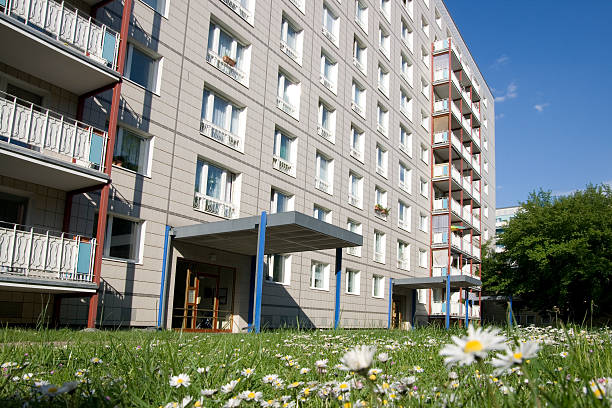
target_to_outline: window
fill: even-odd
[[[327,209],[315,204],[313,208],[313,217],[321,221],[328,222],[326,223],[331,223],[331,211]]]
[[[285,285],[290,285],[291,263],[291,255],[285,255],[277,254],[275,255],[269,255],[267,263],[268,267],[266,278],[267,281],[273,282]]]
[[[360,295],[360,271],[351,269],[346,269],[346,294]]]
[[[385,220],[388,214],[387,201],[387,192],[376,185],[375,190],[375,215],[380,218]]]
[[[221,28],[216,24],[211,22],[209,28],[207,61],[218,69],[242,84],[248,87],[248,74],[250,67],[250,53],[251,47],[240,42],[231,34],[227,31]]]
[[[295,159],[297,156],[297,139],[289,136],[284,131],[276,129],[274,138],[273,167],[280,171],[295,177],[296,171]]]
[[[367,34],[368,30],[368,8],[366,3],[361,0],[355,0],[355,20],[359,27]]]
[[[313,262],[311,268],[311,281],[310,286],[314,289],[329,290],[329,275],[330,265],[325,263]]]
[[[281,28],[281,50],[300,65],[302,64],[303,40],[303,30],[300,29],[293,23],[284,16],[283,17]]]
[[[208,213],[226,218],[232,218],[237,215],[237,210],[232,202],[240,202],[234,191],[237,186],[237,175],[217,165],[198,159],[196,170],[195,191],[194,208]]]
[[[428,263],[429,265],[428,259],[428,255],[427,250],[421,249],[419,249],[419,266],[424,268],[428,268]]]
[[[389,95],[389,79],[390,75],[388,71],[383,66],[379,64],[378,67],[378,88],[388,99]]]
[[[483,183],[483,190],[484,194],[489,194],[489,186],[487,182],[485,180]]]
[[[425,78],[421,78],[421,91],[424,96],[429,100],[430,98],[430,88],[429,83]]]
[[[372,296],[376,298],[384,298],[384,277],[379,275],[373,275],[373,277]]]
[[[411,187],[412,171],[405,164],[400,161],[399,164],[399,188],[411,194]]]
[[[422,178],[420,178],[419,191],[422,196],[427,197],[428,197],[429,190],[428,181]]]
[[[422,145],[420,147],[420,159],[425,163],[429,163],[429,150],[426,146]]]
[[[404,270],[410,270],[410,244],[404,242],[398,239],[397,244],[397,254],[398,268]]]
[[[207,136],[238,151],[243,151],[243,142],[246,126],[246,109],[239,107],[211,90],[205,89],[203,95],[201,125],[201,132]]]
[[[159,93],[159,78],[161,70],[162,61],[161,57],[157,58],[153,57],[148,53],[142,50],[131,43],[128,44],[126,70],[125,77],[134,82],[155,93]]]
[[[294,207],[294,196],[280,191],[274,188],[271,191],[271,213],[279,213],[293,211]]]
[[[412,150],[413,140],[412,133],[407,130],[402,126],[400,126],[400,135],[399,144],[400,150],[407,154],[410,157],[412,157],[413,149]]]
[[[383,54],[388,59],[390,59],[390,36],[382,26],[379,26],[379,47]]]
[[[436,23],[441,30],[442,28],[442,20],[441,15],[437,8],[435,10],[435,19]]]
[[[162,15],[166,15],[166,1],[164,0],[140,0]]]
[[[364,154],[364,132],[358,129],[353,125],[351,127],[350,154],[359,161],[363,162]]]
[[[113,157],[113,165],[127,169],[148,176],[150,169],[150,150],[151,138],[147,138],[125,128],[121,127],[118,130],[117,138],[115,143]]]
[[[429,118],[428,114],[424,111],[422,109],[421,114],[421,126],[426,130],[429,132],[430,121]]]
[[[482,139],[483,141],[483,148],[486,150],[488,150],[488,140],[486,136],[484,134]]]
[[[332,143],[335,143],[336,121],[336,110],[331,108],[326,104],[321,101],[319,103],[318,122],[319,120],[318,129],[318,134],[326,139]]]
[[[379,231],[375,230],[374,235],[374,262],[385,264],[386,242],[386,237],[384,233]]]
[[[402,89],[400,89],[400,110],[404,116],[405,116],[410,120],[412,121],[412,115],[413,103],[412,99],[408,96],[407,92]]]
[[[406,231],[411,232],[411,207],[400,200],[398,203],[398,227]]]
[[[489,207],[485,204],[483,208],[483,213],[486,218],[488,218],[489,213],[488,208]]]
[[[103,256],[107,257],[126,260],[136,262],[141,262],[142,242],[144,235],[144,222],[134,220],[124,217],[112,214],[108,214],[107,219],[107,227],[106,229]],[[96,214],[94,221],[94,228],[96,228],[98,221],[98,214]]]
[[[333,13],[326,3],[323,6],[323,27],[322,32],[334,45],[339,46],[339,23],[337,15]]]
[[[363,177],[360,176],[352,172],[349,172],[349,204],[361,209],[363,206]]]
[[[413,65],[407,57],[402,54],[401,57],[401,74],[400,74],[405,81],[411,86],[413,86]]]
[[[381,105],[379,103],[377,106],[377,130],[382,134],[388,138],[389,118],[389,111]]]
[[[488,172],[488,162],[486,158],[484,158],[483,161],[483,168],[485,172]]]
[[[402,40],[411,52],[415,52],[413,50],[413,46],[414,40],[413,31],[410,27],[407,22],[405,22],[402,18],[401,23],[401,36]]]
[[[327,89],[331,90],[334,94],[337,93],[337,88],[338,66],[337,62],[332,60],[328,55],[322,52],[321,55],[321,66],[320,81]]]
[[[424,64],[428,69],[430,65],[429,53],[427,49],[423,46],[421,48],[421,59]]]
[[[429,37],[430,35],[430,29],[428,21],[426,20],[424,16],[422,16],[421,21],[421,27],[426,36]]]
[[[325,156],[318,151],[316,154],[316,172],[315,187],[318,189],[331,195],[333,191],[333,160]]]
[[[421,213],[419,216],[419,229],[424,232],[426,232],[429,230],[429,226],[428,217],[426,214]]]
[[[365,45],[359,40],[355,36],[353,46],[353,63],[363,74],[367,74],[367,46]]]
[[[360,85],[354,80],[352,83],[352,93],[353,99],[351,105],[352,109],[361,116],[365,118],[366,96],[366,92],[365,88]]]
[[[390,22],[391,18],[391,0],[380,0],[380,7],[383,15],[386,19],[386,20]]]
[[[386,178],[387,176],[387,158],[388,152],[381,146],[377,144],[376,147],[376,151],[377,163],[376,172],[382,176]]]
[[[279,108],[297,120],[299,116],[299,112],[301,88],[301,84],[298,82],[291,79],[283,72],[279,70],[278,79],[278,92],[277,103]]]
[[[254,12],[255,0],[223,0],[222,2],[224,3],[233,11],[240,17],[251,25],[254,25],[253,16]]]
[[[484,228],[483,235],[484,240],[487,241],[489,238],[489,232],[487,228]]]
[[[347,229],[352,232],[361,235],[362,233],[362,224],[356,221],[349,219],[348,218],[347,225]],[[361,246],[357,247],[348,247],[347,250],[347,254],[359,257],[361,257]]]
[[[402,0],[403,5],[412,20],[414,17],[414,9],[413,0]]]

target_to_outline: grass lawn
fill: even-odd
[[[352,331],[275,331],[259,335],[239,334],[185,334],[177,332],[125,331],[101,331],[90,333],[69,330],[49,331],[6,329],[0,331],[0,360],[2,375],[0,379],[0,407],[44,406],[73,407],[245,406],[344,407],[375,406],[517,406],[597,406],[612,406],[612,370],[612,330],[589,330],[575,327],[568,329],[505,329],[500,332],[515,349],[522,342],[536,342],[539,349],[534,357],[514,354],[514,364],[493,376],[492,357],[506,355],[506,350],[494,351],[468,365],[446,366],[439,350],[453,342],[451,335],[466,337],[466,330],[454,329],[449,332],[432,328],[409,331],[364,330]],[[365,369],[355,373],[342,366],[340,359],[356,345],[376,346],[371,366],[367,357],[343,360],[346,365],[361,364]],[[461,351],[486,352],[486,337],[475,342],[461,343]]]

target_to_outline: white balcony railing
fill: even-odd
[[[453,70],[451,73],[451,78],[452,82],[456,87],[456,88],[460,90],[461,89],[460,82],[457,76]]]
[[[432,276],[435,277],[446,276],[447,274],[447,267],[440,267],[434,266],[432,272]]]
[[[318,135],[331,142],[331,143],[335,143],[335,137],[333,133],[331,131],[320,125],[317,126],[317,131]]]
[[[206,61],[220,71],[224,73],[243,85],[248,86],[248,75],[243,71],[238,68],[234,65],[233,66],[223,60],[223,58],[213,51],[208,49],[206,56]]]
[[[451,211],[452,211],[456,214],[461,217],[462,215],[462,208],[460,204],[456,200],[452,199],[451,200]]]
[[[400,219],[402,218],[398,219],[398,227],[403,230],[408,231],[410,231],[410,222],[404,219]]]
[[[221,127],[216,125],[208,120],[202,119],[201,123],[200,132],[204,135],[225,145],[235,150],[242,152],[244,151],[244,142],[242,137],[231,132]]]
[[[433,45],[433,49],[434,53],[438,53],[441,52],[446,51],[449,49],[450,41],[450,37],[445,39],[435,41]]]
[[[363,162],[363,153],[359,150],[353,147],[351,147],[350,150],[350,155],[356,159],[362,162]]]
[[[459,170],[458,170],[453,166],[452,165],[451,171],[451,175],[454,180],[458,183],[461,184],[461,176]]]
[[[289,0],[303,13],[305,13],[305,5],[304,0]]]
[[[331,194],[332,188],[331,184],[326,181],[316,177],[315,180],[315,188],[316,188],[328,194]]]
[[[388,131],[386,127],[383,125],[379,123],[377,123],[377,131],[386,136],[388,135]]]
[[[463,188],[469,193],[473,192],[472,191],[472,184],[469,178],[470,177],[463,177],[462,182]]]
[[[0,275],[20,276],[38,279],[70,281],[75,282],[93,282],[93,263],[96,245],[96,240],[64,233],[0,222]]]
[[[347,247],[347,254],[354,256],[361,257],[361,246],[357,247]]]
[[[481,249],[478,247],[474,245],[472,247],[472,254],[475,258],[480,259],[481,257]]]
[[[353,101],[351,101],[351,109],[361,116],[361,117],[365,118],[365,110],[362,106],[357,103]]]
[[[385,257],[384,253],[380,252],[375,252],[374,255],[374,260],[375,262],[384,264],[385,262]]]
[[[474,305],[469,307],[470,315],[470,317],[479,318],[480,316],[480,306],[478,305]]]
[[[400,269],[405,270],[410,270],[409,259],[399,259],[397,260],[398,266],[396,266]]]
[[[0,140],[37,151],[43,154],[87,168],[104,171],[104,167],[107,138],[107,133],[44,108],[34,105],[10,95],[0,92]]]
[[[362,198],[357,195],[349,193],[348,197],[348,201],[350,205],[360,208],[362,208]]]
[[[353,57],[353,63],[361,72],[365,74],[367,72],[366,69],[365,65],[361,62],[355,57]]]
[[[231,9],[240,17],[247,22],[252,25],[254,24],[254,21],[252,12],[243,6],[240,1],[236,0],[220,0],[225,4]]]
[[[472,225],[473,223],[474,228],[480,231],[481,229],[481,220],[475,216],[474,216],[472,220]]]
[[[452,103],[451,106],[451,110],[453,114],[457,119],[459,121],[461,121],[461,113],[459,107],[454,103]]]
[[[433,209],[434,211],[447,210],[448,208],[448,198],[437,198],[439,199],[435,199],[433,205]]]
[[[451,142],[454,147],[458,150],[461,150],[461,143],[459,139],[454,132],[452,133],[451,134]]]
[[[451,233],[451,246],[453,246],[458,249],[462,249],[462,242],[461,237],[454,233]]]
[[[284,159],[277,155],[273,155],[273,168],[274,168],[282,172],[290,175],[295,176],[295,166],[291,162]]]
[[[194,198],[194,208],[203,212],[217,216],[229,219],[237,217],[237,212],[236,207],[233,203],[220,200],[207,196],[196,191]]]
[[[438,165],[434,165],[434,169],[433,176],[435,178],[448,177],[448,169],[449,165],[447,164],[436,164]]]
[[[447,144],[448,142],[448,131],[442,131],[444,132],[440,132],[434,133],[434,144]]]
[[[431,305],[431,314],[434,315],[438,315],[443,313],[443,309],[445,312],[445,307],[443,308],[444,303],[434,302]]]
[[[330,32],[327,28],[323,27],[322,26],[322,31],[323,35],[329,39],[333,44],[337,46],[338,44],[338,39],[334,33]]]
[[[332,81],[322,74],[320,74],[320,82],[328,89],[334,93],[337,93],[337,85]]]
[[[279,109],[280,109],[291,116],[295,118],[297,118],[298,112],[298,110],[296,106],[282,98],[283,97],[277,97],[277,105]]]
[[[434,113],[437,113],[448,112],[448,99],[443,99],[445,100],[436,100],[434,103]],[[453,107],[454,109],[454,105],[453,103]]]
[[[120,35],[116,32],[75,8],[63,2],[59,3],[52,0],[1,0],[0,5],[0,11],[30,26],[36,28],[38,32],[45,34],[66,45],[77,50],[91,60],[109,67],[113,70],[117,69],[118,48],[120,41]]]
[[[284,53],[300,65],[302,64],[302,60],[300,54],[294,49],[285,41],[281,39],[280,42],[280,48],[283,53]]]
[[[439,82],[443,81],[447,82],[449,79],[449,69],[447,68],[438,68],[440,69],[435,69],[433,75],[433,82]]]

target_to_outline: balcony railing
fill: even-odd
[[[354,256],[361,257],[361,246],[357,247],[347,247],[347,254]]]
[[[331,131],[320,125],[317,126],[317,131],[318,135],[331,142],[331,143],[335,143],[335,139],[334,135]]]
[[[233,66],[224,61],[223,58],[213,51],[208,49],[206,57],[206,61],[220,71],[224,73],[243,85],[248,86],[248,75],[243,71],[236,67],[235,65]]]
[[[460,82],[457,76],[453,70],[451,73],[451,78],[452,82],[456,87],[456,88],[460,90],[461,89]]]
[[[334,93],[337,93],[337,85],[325,76],[326,75],[320,74],[320,82],[328,89]]]
[[[336,36],[336,35],[329,31],[326,27],[322,27],[322,31],[323,35],[329,39],[334,45],[338,45],[338,39]]]
[[[444,301],[440,302],[433,302],[431,305],[431,315],[445,315],[446,313],[447,303]],[[451,300],[450,305],[450,315],[457,316],[461,317],[464,309],[464,305],[460,303]]]
[[[77,9],[63,2],[59,3],[52,0],[2,0],[0,4],[5,6],[0,11],[26,24],[35,28],[40,32],[78,51],[91,60],[104,65],[114,70],[117,69],[118,48],[120,41],[120,35],[105,25],[100,23]]]
[[[410,225],[409,221],[400,218],[399,220],[398,218],[398,227],[406,231],[410,231]]]
[[[447,68],[442,68],[438,69],[435,69],[433,75],[433,82],[448,81],[449,79],[449,69]]]
[[[353,147],[351,147],[350,150],[350,155],[356,159],[362,162],[363,162],[363,153],[359,150]]]
[[[409,259],[398,259],[397,262],[398,265],[396,266],[400,269],[405,270],[409,270],[410,268],[410,266]]]
[[[433,205],[433,210],[436,211],[444,210],[448,210],[448,198],[437,198],[439,199],[435,199]]]
[[[279,109],[280,109],[291,116],[295,118],[297,118],[298,110],[296,106],[282,98],[283,97],[277,97],[277,105]]]
[[[357,195],[349,193],[348,198],[348,200],[349,204],[359,208],[362,208],[362,202],[361,198]]]
[[[375,262],[384,264],[385,262],[385,257],[384,253],[380,252],[375,252],[374,255],[374,260]]]
[[[447,177],[448,177],[448,164],[436,164],[438,165],[434,165],[434,169],[433,176],[434,178]]]
[[[93,262],[97,240],[74,235],[42,229],[0,222],[0,275],[20,276],[39,279],[57,280],[77,282],[93,282]]]
[[[203,212],[217,216],[229,219],[237,217],[236,207],[233,203],[220,200],[210,197],[196,191],[194,198],[194,208]]]
[[[454,103],[452,103],[451,106],[451,110],[453,114],[457,119],[460,123],[462,115],[461,114],[459,107]]]
[[[285,41],[281,39],[280,42],[280,48],[283,53],[284,53],[300,65],[302,64],[302,60],[300,54],[294,49]]]
[[[400,142],[399,147],[400,150],[409,156],[412,157],[412,151],[411,146],[405,144]]]
[[[331,194],[332,188],[331,184],[326,181],[316,177],[315,180],[315,188],[316,188],[328,194]]]
[[[469,309],[470,317],[477,318],[481,317],[480,316],[480,306],[478,305],[470,305]]]
[[[448,112],[448,99],[443,99],[445,100],[436,100],[434,103],[434,114]]]
[[[284,159],[277,155],[273,155],[273,168],[274,168],[282,172],[290,175],[295,176],[295,168],[293,164],[293,163]]]
[[[293,3],[303,14],[305,11],[305,5],[304,0],[290,0],[292,4]]]
[[[364,64],[359,61],[356,57],[353,57],[353,63],[361,72],[365,74],[366,72],[366,68]]]
[[[463,188],[469,193],[473,192],[472,191],[472,183],[469,178],[470,177],[463,177],[462,182]]]
[[[242,137],[231,132],[221,127],[216,125],[208,120],[202,119],[201,123],[200,132],[206,136],[223,144],[235,150],[242,152],[244,151],[244,143]]]
[[[448,131],[443,131],[445,132],[440,132],[434,133],[434,144],[444,144],[448,143]]]
[[[377,123],[377,131],[386,136],[388,135],[388,131],[386,127],[383,125],[379,123]]]
[[[457,215],[461,217],[462,215],[462,208],[460,204],[455,200],[451,198],[451,211],[455,213]]]
[[[254,22],[253,15],[251,11],[241,5],[240,1],[234,0],[220,0],[225,4],[244,20],[253,26]]]
[[[365,118],[365,109],[357,103],[353,101],[351,101],[351,109],[361,116],[361,117]]]
[[[11,95],[0,92],[0,140],[36,151],[66,161],[71,162],[83,167],[103,171],[104,167],[107,138],[107,133],[80,122],[22,100]]]

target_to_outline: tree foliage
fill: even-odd
[[[593,307],[593,316],[609,315],[612,305],[612,191],[609,185],[588,185],[585,189],[567,196],[555,197],[549,191],[532,192],[498,238],[497,243],[505,246],[505,251],[496,254],[493,248],[486,248],[482,267],[483,289],[491,293],[521,296],[527,306],[537,311],[549,311],[559,307],[561,316],[580,321]]]

